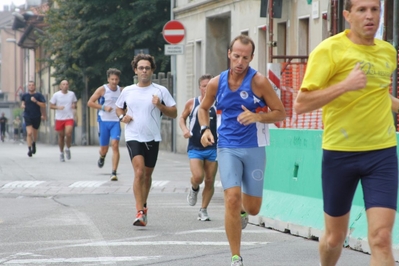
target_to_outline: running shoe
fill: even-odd
[[[100,157],[98,161],[98,167],[101,168],[104,166],[105,156],[101,156],[100,154]]]
[[[113,181],[118,181],[118,178],[116,172],[112,172],[110,180]]]
[[[243,213],[241,213],[241,219],[242,229],[245,229],[248,223],[249,218],[247,213],[245,212]]]
[[[231,262],[231,266],[243,266],[244,264],[243,265],[243,260],[241,256],[235,255],[233,256],[232,257]]]
[[[70,160],[71,158],[71,153],[70,149],[66,149],[65,151],[66,159]]]
[[[139,211],[138,210],[135,221],[133,223],[134,226],[146,226],[147,222],[147,218],[146,215],[143,210]]]
[[[60,156],[60,162],[65,162],[64,153],[61,153]]]
[[[32,154],[35,154],[36,152],[36,143],[34,142],[32,142]]]
[[[191,186],[189,193],[187,197],[187,201],[190,206],[195,206],[197,201],[197,197],[199,190],[198,188],[198,191],[194,191],[192,187]]]
[[[30,150],[29,149],[27,155],[30,157],[32,157],[32,151]]]
[[[203,221],[210,221],[210,217],[208,216],[207,209],[201,208],[199,211],[198,216],[198,220]]]

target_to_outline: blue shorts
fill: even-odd
[[[349,212],[351,207],[353,198],[359,181],[361,181],[364,197],[364,202],[366,210],[372,207],[383,207],[396,210],[397,206],[398,184],[398,161],[396,147],[386,149],[363,152],[348,152],[323,150],[322,167],[322,183],[324,206],[324,212],[331,216],[337,217],[344,215]]]
[[[109,146],[110,139],[119,141],[120,139],[121,130],[120,126],[120,122],[108,121],[99,121],[99,138],[100,146]]]
[[[254,148],[218,148],[218,160],[220,177],[222,184],[224,190],[237,186],[242,188],[242,192],[248,195],[258,197],[262,197],[263,191],[264,174],[266,163],[266,152],[265,147],[256,147]]]
[[[188,150],[188,155],[189,159],[196,159],[205,160],[213,162],[216,162],[217,154],[217,150],[215,149],[205,149],[201,150],[191,149],[193,150]]]

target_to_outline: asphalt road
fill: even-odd
[[[72,146],[72,159],[63,163],[59,161],[58,146],[37,144],[37,154],[30,159],[27,155],[27,146],[12,142],[0,143],[0,265],[156,265],[169,266],[206,265],[215,266],[230,265],[230,252],[224,229],[223,191],[217,178],[215,194],[208,210],[212,221],[202,222],[197,220],[197,214],[200,206],[188,206],[186,198],[189,187],[190,172],[186,155],[161,151],[153,177],[153,183],[148,202],[148,224],[145,228],[131,226],[135,216],[134,199],[132,193],[133,172],[126,148],[121,145],[121,158],[117,183],[109,181],[111,170],[111,152],[106,159],[105,166],[101,169],[97,168],[98,147],[88,146]],[[318,241],[305,239],[269,229],[256,225],[257,217],[251,217],[249,226],[243,231],[242,254],[245,266],[318,266]],[[339,266],[369,265],[370,255],[348,249],[344,249]]]

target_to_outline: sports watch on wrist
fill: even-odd
[[[122,113],[119,117],[120,122],[122,119],[123,119],[125,115],[123,114]]]
[[[210,127],[206,125],[202,126],[201,125],[200,132],[200,136],[202,136],[205,131],[205,130],[210,129]]]

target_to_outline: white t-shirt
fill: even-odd
[[[74,119],[74,116],[72,108],[72,104],[77,102],[77,99],[75,93],[71,91],[69,91],[65,94],[61,91],[57,91],[59,92],[54,93],[49,102],[56,105],[57,106],[64,106],[63,110],[56,109],[55,114],[55,120],[65,120]]]
[[[126,101],[127,115],[131,116],[134,120],[125,125],[125,140],[128,141],[133,140],[141,142],[157,141],[161,141],[161,112],[152,102],[153,95],[157,95],[162,103],[166,106],[171,107],[177,104],[167,89],[163,86],[153,83],[147,87],[140,87],[135,84],[124,88],[115,104],[119,108],[123,108]]]

